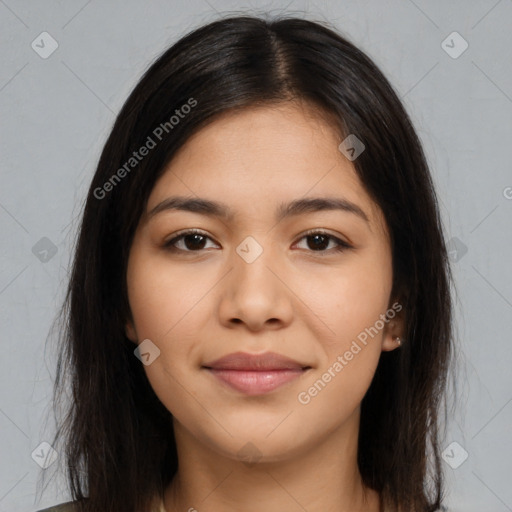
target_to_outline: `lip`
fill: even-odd
[[[301,370],[309,367],[309,366],[277,353],[273,352],[268,352],[261,354],[253,354],[241,352],[235,352],[220,358],[212,362],[206,363],[203,366],[210,369],[219,370],[244,370],[248,371],[271,370]]]
[[[247,395],[258,395],[270,392],[285,384],[298,378],[306,372],[311,367],[287,357],[273,352],[269,352],[262,354],[251,354],[240,352],[236,352],[203,365],[211,374],[232,388]]]

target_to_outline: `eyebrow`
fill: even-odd
[[[357,205],[343,198],[333,197],[315,197],[311,198],[303,198],[292,201],[288,203],[281,203],[276,211],[276,220],[280,221],[285,218],[314,212],[338,210],[353,214],[370,223],[369,219],[365,212]],[[148,220],[157,214],[164,211],[175,210],[187,211],[222,218],[228,221],[234,219],[235,213],[225,204],[202,198],[191,198],[180,196],[173,196],[167,198],[155,206],[148,214]]]

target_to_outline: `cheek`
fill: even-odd
[[[323,357],[320,365],[301,389],[296,398],[299,405],[310,418],[320,418],[321,422],[333,427],[345,419],[359,406],[373,379],[382,351],[383,322],[380,317],[387,309],[389,288],[383,287],[372,279],[377,276],[366,273],[359,275],[353,274],[349,277],[344,277],[331,283],[333,300],[322,309],[320,315],[330,320],[329,326],[333,332],[323,338]]]
[[[307,293],[308,303],[318,318],[322,319],[329,328],[322,337],[323,345],[323,355],[320,366],[314,376],[308,383],[310,387],[301,389],[305,392],[304,401],[311,401],[312,409],[319,413],[322,406],[327,407],[329,403],[345,403],[348,409],[355,408],[368,389],[378,364],[382,349],[382,339],[386,323],[380,317],[387,312],[392,281],[390,257],[386,254],[378,256],[370,254],[368,258],[356,258],[350,268],[329,272],[329,280],[317,275],[308,281]]]
[[[194,344],[189,335],[183,328],[190,324],[187,321],[187,311],[191,309],[186,299],[176,286],[176,276],[172,277],[173,287],[169,287],[167,279],[156,278],[157,268],[153,267],[142,271],[133,282],[130,304],[137,334],[140,341],[150,339],[158,351],[158,355],[150,364],[142,366],[150,383],[156,395],[166,408],[175,416],[180,417],[183,413],[182,409],[194,392],[191,385],[187,380],[187,372],[191,372],[189,366],[193,357]]]
[[[355,256],[343,266],[335,268],[319,268],[307,273],[307,278],[302,278],[296,283],[294,288],[310,309],[327,329],[323,329],[323,338],[328,347],[335,351],[339,351],[360,333],[371,327],[387,309],[390,297],[392,281],[391,261],[385,255],[380,258]]]
[[[187,315],[199,304],[209,287],[207,282],[199,280],[194,280],[192,275],[170,265],[164,256],[157,256],[140,251],[132,254],[129,262],[127,274],[129,302],[138,336],[151,339],[158,343],[162,343],[186,322]]]
[[[207,279],[194,279],[193,275],[171,267],[166,259],[136,248],[131,254],[127,271],[128,297],[135,328],[139,342],[148,338],[161,351],[151,364],[144,366],[144,370],[156,394],[165,406],[174,414],[179,411],[194,392],[193,386],[187,379],[194,363],[200,359],[198,332],[202,329],[201,322],[210,317],[207,312],[208,303],[205,296],[214,283]]]

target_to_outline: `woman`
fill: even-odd
[[[52,446],[62,443],[73,502],[50,510],[90,512],[280,510],[335,511],[440,511],[444,487],[440,461],[440,408],[452,351],[451,277],[435,192],[421,144],[396,93],[373,62],[345,38],[323,24],[294,18],[269,20],[242,16],[215,21],[190,33],[170,48],[148,69],[124,105],[106,143],[88,193],[64,313],[66,320],[55,388],[55,403],[59,404],[68,379],[74,396]]]

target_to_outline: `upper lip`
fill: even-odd
[[[259,371],[280,370],[289,369],[294,370],[311,368],[308,366],[292,359],[274,352],[268,352],[261,354],[253,354],[241,352],[237,352],[229,354],[214,361],[206,363],[202,366],[210,369]]]

